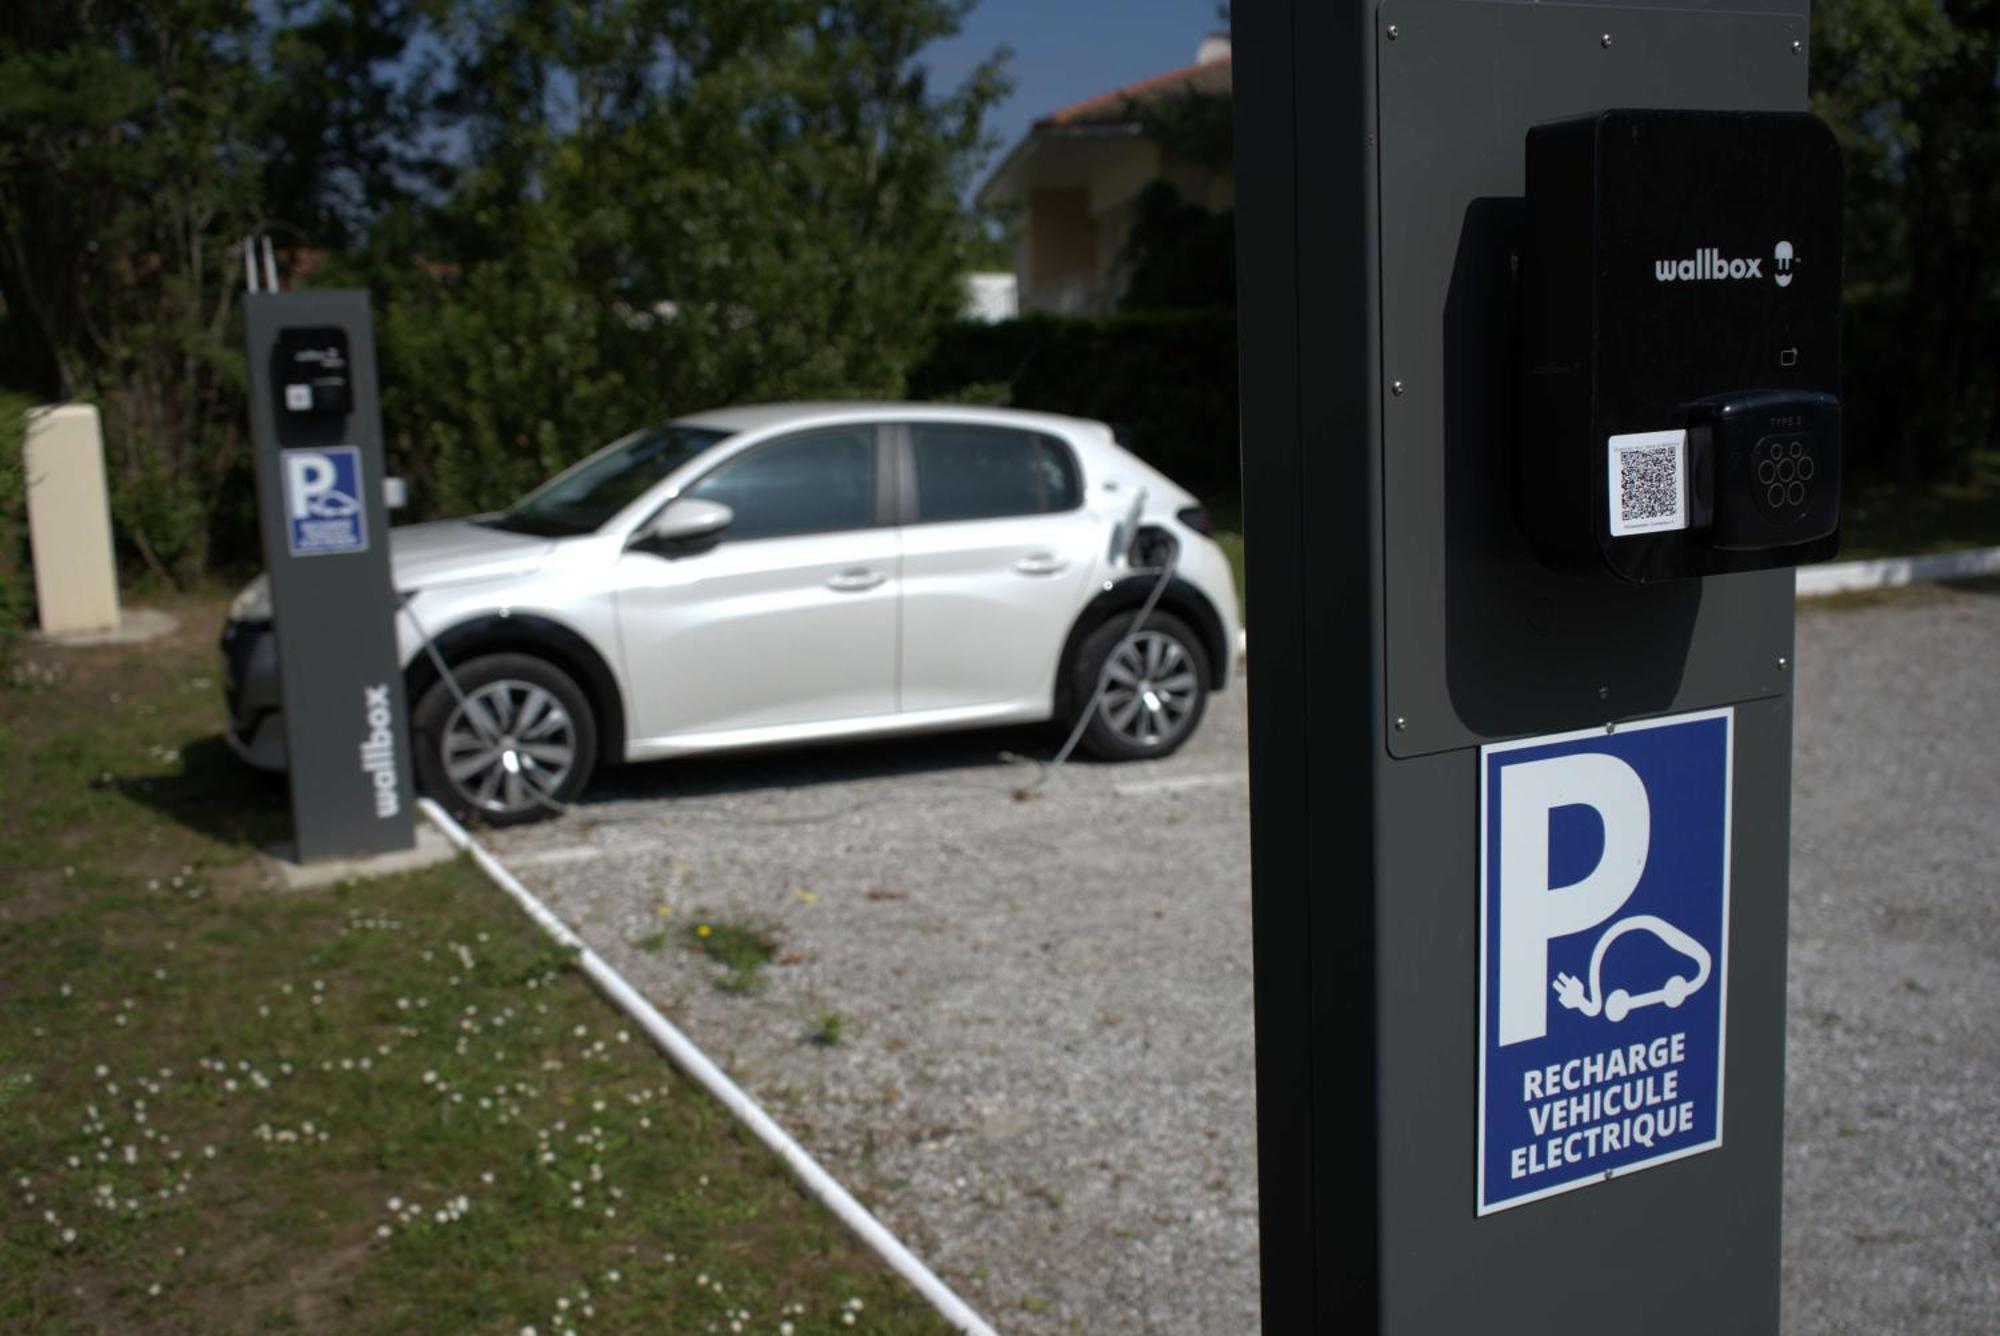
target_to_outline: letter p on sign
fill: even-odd
[[[1606,921],[1626,903],[1641,882],[1650,846],[1651,812],[1645,785],[1630,763],[1612,755],[1586,752],[1515,764],[1507,769],[1500,801],[1500,882],[1506,900],[1501,911],[1498,970],[1498,1043],[1504,1046],[1545,1036],[1550,989],[1547,950],[1549,940],[1577,933]],[[1603,822],[1603,850],[1595,866],[1582,880],[1551,886],[1550,823],[1556,809],[1577,805],[1591,807]]]
[[[311,517],[318,514],[318,500],[333,490],[336,479],[336,471],[331,460],[324,455],[303,451],[293,451],[286,454],[283,460],[287,515],[295,519]]]

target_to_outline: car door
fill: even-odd
[[[911,422],[898,431],[898,460],[908,479],[899,489],[903,521],[901,707],[905,713],[984,709],[999,717],[1034,717],[1048,710],[1059,656],[1105,538],[1102,523],[1083,508],[1084,480],[1072,447],[1051,434],[987,425]]]
[[[660,553],[631,547],[618,558],[617,601],[622,650],[633,703],[632,734],[636,744],[668,745],[676,737],[707,745],[782,739],[786,731],[895,712],[899,535],[890,522],[881,430],[870,423],[810,429],[774,439],[724,461],[681,494],[723,503],[735,512],[722,537],[698,550]]]

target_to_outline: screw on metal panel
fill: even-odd
[[[1779,656],[1776,661],[1776,666],[1778,670],[1782,672],[1787,670],[1789,666],[1789,662],[1788,658],[1784,656]]]
[[[1392,395],[1399,396],[1403,395],[1405,391],[1405,385],[1403,381],[1399,380],[1394,380],[1391,386]]]
[[[1611,34],[1605,32],[1600,39],[1600,44],[1602,48],[1610,48],[1613,44],[1613,38]]]
[[[1390,24],[1386,30],[1386,35],[1389,41],[1393,41],[1397,40],[1401,34],[1398,25]]]
[[[1407,727],[1407,719],[1399,716],[1394,721],[1394,727],[1396,731],[1401,732],[1406,731]]]
[[[1791,50],[1792,54],[1799,55],[1803,53],[1804,45],[1802,41],[1794,40],[1791,44]]]

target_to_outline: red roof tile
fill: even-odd
[[[1085,124],[1117,123],[1130,120],[1133,107],[1159,102],[1183,93],[1229,95],[1232,89],[1232,60],[1225,57],[1161,74],[1071,105],[1035,121],[1036,129]]]

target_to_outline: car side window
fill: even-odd
[[[1081,484],[1077,466],[1069,448],[1049,436],[1009,428],[935,423],[909,426],[916,473],[917,523],[1041,514],[1072,509],[1081,503]]]
[[[864,425],[804,432],[766,444],[722,465],[695,483],[683,495],[726,504],[736,515],[725,534],[726,542],[866,528],[875,525],[877,504],[875,428]]]

